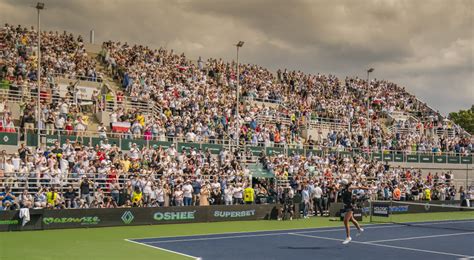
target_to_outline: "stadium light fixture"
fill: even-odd
[[[236,87],[236,127],[237,143],[236,147],[237,151],[239,151],[240,141],[240,130],[239,111],[239,88],[240,88],[239,84],[240,80],[239,63],[239,48],[243,47],[244,43],[243,41],[240,41],[235,45],[237,50],[236,63],[236,78],[237,82]]]
[[[370,138],[371,127],[370,114],[369,116],[370,102],[370,97],[367,97],[367,132],[367,138]],[[367,71],[367,91],[370,87],[370,83],[369,79],[370,73],[372,73],[374,70],[374,68],[369,68]]]
[[[44,3],[40,2],[38,2],[36,6],[36,9],[43,10],[45,5]]]
[[[38,2],[35,8],[37,9],[37,42],[37,93],[37,118],[36,116],[37,124],[38,135],[37,143],[38,147],[40,146],[41,136],[41,126],[42,128],[41,119],[41,106],[40,108],[41,102],[41,35],[40,30],[41,32],[40,25],[40,11],[45,9],[45,4],[41,2]]]

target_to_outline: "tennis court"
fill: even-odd
[[[365,231],[358,237],[355,228],[351,228],[353,241],[347,245],[341,244],[345,237],[345,233],[342,223],[340,227],[330,228],[298,229],[252,232],[214,234],[187,236],[151,238],[137,238],[125,239],[129,242],[181,255],[184,258],[210,260],[229,259],[304,259],[321,257],[325,259],[382,259],[474,259],[474,212],[464,212],[466,219],[422,222],[411,223],[371,224],[364,227]]]
[[[323,256],[327,259],[346,259],[350,256],[354,259],[427,259],[474,259],[474,220],[445,221],[418,223],[409,226],[398,224],[367,225],[361,235],[356,237],[356,230],[352,229],[353,241],[347,245],[341,245],[346,235],[342,227],[336,228],[307,229],[236,233],[159,238],[129,239],[127,241],[140,244],[162,250],[169,251],[191,258],[207,260],[229,259],[306,259],[310,257]]]

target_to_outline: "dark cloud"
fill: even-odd
[[[179,0],[175,1],[157,0],[44,0],[47,8],[42,17],[43,28],[50,30],[67,30],[87,37],[89,29],[95,29],[97,41],[116,40],[149,45],[155,47],[163,46],[185,53],[193,59],[199,57],[221,57],[228,60],[235,58],[235,49],[232,44],[243,39],[246,43],[241,53],[242,61],[261,65],[273,69],[281,68],[298,69],[310,73],[332,73],[342,77],[348,75],[365,75],[364,70],[368,67],[375,67],[374,77],[388,79],[401,85],[444,113],[468,107],[473,103],[474,39],[473,8],[474,0],[425,0],[421,1],[405,0],[367,0],[363,1],[343,0],[326,1],[306,0],[241,0],[237,1],[217,0]],[[1,0],[0,5],[0,22],[28,25],[36,24],[35,2],[22,0]]]

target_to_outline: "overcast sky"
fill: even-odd
[[[44,0],[47,9],[42,12],[42,28],[49,30],[63,30],[82,35],[87,39],[89,30],[95,29],[96,43],[106,40],[124,41],[158,47],[163,46],[185,54],[192,59],[214,57],[221,57],[228,61],[235,57],[235,44],[239,39],[246,42],[240,53],[241,62],[261,65],[274,70],[281,68],[301,70],[308,73],[332,73],[340,77],[358,75],[366,78],[365,69],[375,67],[374,77],[389,80],[405,87],[419,98],[443,113],[469,108],[474,102],[474,0],[331,0],[321,1],[303,0],[299,1],[275,0],[119,0]],[[27,25],[36,25],[35,1],[17,0],[0,0],[0,22]]]

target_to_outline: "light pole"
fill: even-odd
[[[371,122],[369,113],[370,105],[370,97],[368,94],[367,99],[367,134],[368,142],[367,144],[369,145],[370,134],[371,130]],[[374,68],[371,68],[367,70],[367,93],[369,93],[370,87],[370,83],[369,79],[370,73],[372,73],[374,70]]]
[[[41,138],[40,136],[41,130],[41,106],[40,108],[41,102],[40,98],[41,99],[40,95],[41,91],[41,44],[40,15],[40,11],[44,9],[44,3],[38,2],[36,6],[37,12],[37,42],[37,95],[37,132],[38,130],[37,137],[37,147],[39,147]]]
[[[240,81],[239,62],[239,48],[243,47],[244,43],[243,41],[239,41],[235,46],[236,46],[237,52],[237,59],[236,70],[237,74],[236,79],[237,77],[236,96],[236,118],[237,138],[237,150],[239,150],[240,140],[240,129],[239,110],[239,101]]]

